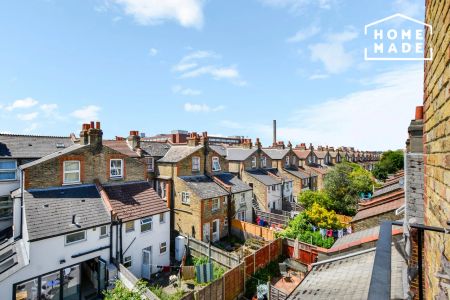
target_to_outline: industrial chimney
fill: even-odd
[[[277,142],[276,135],[276,120],[273,120],[273,145],[275,146]]]

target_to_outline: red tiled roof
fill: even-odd
[[[403,189],[399,189],[392,192],[376,197],[375,197],[368,201],[362,202],[359,203],[360,210],[375,206],[387,202],[393,201],[402,198],[404,198],[404,191]]]
[[[402,197],[402,198],[382,204],[361,210],[354,216],[351,222],[353,222],[368,218],[374,216],[395,210],[402,206],[404,203],[404,197]]]
[[[126,155],[130,157],[136,157],[136,158],[140,157],[135,151],[131,150],[126,141],[127,140],[104,140],[103,143],[103,145],[108,147],[121,153]]]
[[[165,200],[161,199],[148,182],[136,182],[134,183],[128,183],[113,185],[103,186],[108,199],[104,199],[109,203],[113,210],[123,222],[137,219],[162,213],[169,210]]]
[[[306,159],[309,154],[312,151],[309,149],[303,150],[297,149],[293,149],[293,152],[301,159]]]

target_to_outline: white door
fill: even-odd
[[[151,247],[148,247],[142,250],[142,268],[141,277],[149,280],[151,275],[152,260],[151,255]]]
[[[203,223],[203,241],[205,242],[209,242],[210,240],[210,225],[209,223],[205,223],[204,225]]]
[[[213,229],[212,236],[213,242],[218,241],[220,238],[220,220],[214,220],[213,223]]]

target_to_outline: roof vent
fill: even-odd
[[[81,228],[81,225],[79,223],[79,217],[78,219],[75,213],[73,216],[72,214],[72,224],[73,224],[79,228]]]
[[[49,207],[49,204],[44,204],[44,207],[47,208]]]
[[[56,147],[59,148],[65,148],[65,147],[64,143],[56,143]]]

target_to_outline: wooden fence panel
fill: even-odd
[[[265,239],[263,240],[271,241],[275,239],[275,234],[274,230],[271,229],[266,227],[262,227],[254,224],[245,222],[235,219],[233,219],[231,223],[232,225],[232,230],[240,232],[240,236],[244,237],[245,239],[253,237],[260,238]]]

